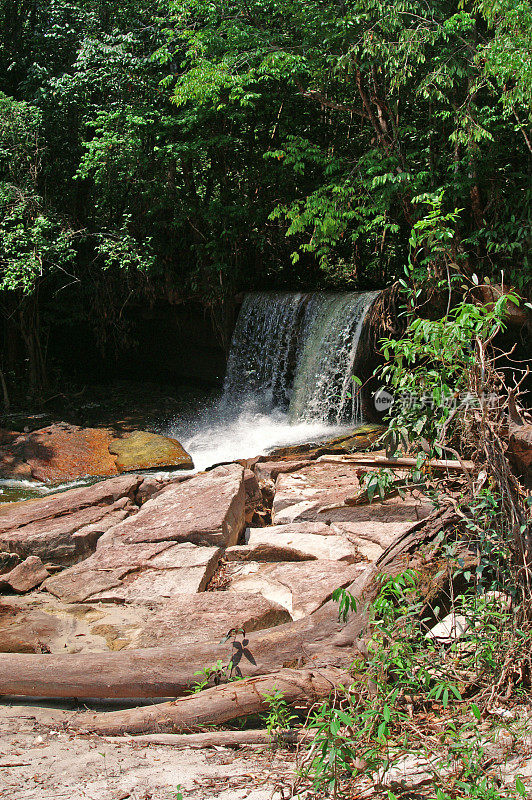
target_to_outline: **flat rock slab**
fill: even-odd
[[[88,556],[94,551],[98,539],[109,529],[137,511],[137,507],[132,504],[128,498],[121,498],[110,505],[88,507],[60,517],[32,523],[16,529],[0,534],[0,549],[13,552],[24,558],[31,554],[39,556],[42,560],[55,565],[70,565]]]
[[[179,595],[160,602],[152,601],[134,605],[109,602],[93,602],[85,604],[67,604],[41,591],[22,597],[0,598],[0,652],[31,653],[43,652],[61,653],[100,652],[195,643],[205,641],[219,641],[233,628],[242,628],[247,632],[271,627],[290,621],[291,617],[285,608],[255,593],[206,592],[199,595]]]
[[[225,558],[229,561],[287,562],[313,560],[343,561],[351,564],[361,560],[356,546],[347,538],[331,526],[318,522],[304,522],[284,525],[277,525],[265,528],[251,528],[246,531],[245,538],[246,544],[229,548],[225,551]]]
[[[112,536],[127,544],[146,542],[187,541],[205,545],[233,546],[245,526],[245,507],[244,468],[238,464],[228,464],[198,475],[183,483],[166,487],[145,503],[136,515],[112,529]]]
[[[286,608],[294,620],[300,619],[317,610],[330,596],[334,590],[341,586],[346,586],[356,578],[365,565],[351,564],[335,561],[317,560],[312,561],[272,564],[253,562],[240,563],[232,562],[228,564],[229,592],[260,593],[265,598]]]
[[[11,503],[0,506],[0,534],[22,527],[29,524],[64,516],[85,508],[93,506],[108,506],[125,496],[134,501],[136,492],[143,480],[143,476],[133,475],[125,475],[86,486],[75,488],[42,498]]]
[[[291,617],[287,609],[257,593],[234,593],[233,592],[207,592],[200,594],[171,600],[153,614],[149,623],[142,628],[131,646],[138,647],[152,647],[180,643],[190,643],[208,640],[219,641],[233,628],[241,628],[248,632],[276,626],[290,621]]]
[[[34,556],[30,556],[12,569],[11,571],[1,576],[0,581],[0,592],[10,589],[18,593],[24,593],[33,589],[49,577],[49,572],[44,566],[40,558]]]
[[[192,460],[177,440],[143,431],[119,433],[103,428],[82,428],[64,423],[60,423],[21,435],[0,447],[0,476],[7,478],[24,478],[49,482],[57,482],[71,480],[85,476],[111,476],[133,470],[166,467],[192,469]]]
[[[400,520],[413,522],[426,516],[433,510],[430,504],[411,497],[405,500],[398,498],[391,498],[383,502],[349,507],[327,508],[331,506],[341,506],[347,498],[355,496],[360,486],[358,476],[359,468],[348,464],[319,462],[310,465],[292,473],[279,475],[276,481],[272,512],[272,524],[285,524],[307,520],[311,521],[334,522],[340,521],[351,522],[374,520],[391,521]]]
[[[123,603],[133,603],[158,602],[179,594],[192,594],[203,591],[216,567],[221,553],[220,547],[199,547],[189,543],[158,542],[150,543],[126,544],[119,539],[112,539],[100,545],[92,556],[46,581],[44,587],[47,591],[66,602],[83,602],[97,599]]]
[[[347,522],[337,522],[330,526],[342,534],[354,545],[360,556],[370,562],[376,561],[385,550],[397,539],[412,527],[412,522],[395,521],[391,522],[370,520],[371,521]]]

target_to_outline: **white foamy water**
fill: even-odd
[[[266,412],[251,400],[247,400],[239,410],[230,411],[219,405],[215,405],[210,409],[206,409],[197,419],[184,428],[171,425],[166,432],[178,438],[193,458],[196,470],[202,470],[215,464],[264,454],[275,448],[328,438],[341,434],[346,428],[319,422],[291,423],[286,413],[276,409]]]
[[[368,309],[377,296],[378,292],[311,293],[259,292],[246,295],[236,325],[230,350],[222,398],[187,423],[178,420],[163,431],[178,439],[193,458],[197,471],[215,464],[265,454],[275,448],[332,438],[362,422],[360,397],[352,382],[363,321]]]

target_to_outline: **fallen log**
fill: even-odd
[[[286,703],[291,704],[302,701],[311,704],[330,695],[334,691],[351,685],[352,679],[348,672],[332,667],[316,670],[304,670],[284,669],[270,675],[250,678],[217,686],[174,701],[111,712],[82,713],[70,721],[70,727],[80,732],[96,733],[102,735],[132,733],[180,731],[193,730],[206,725],[219,725],[235,719],[267,711],[269,707],[265,696],[280,691]]]
[[[408,457],[388,458],[383,456],[359,455],[324,455],[319,457],[316,461],[327,463],[348,463],[352,465],[398,468],[411,467],[417,467],[417,459]],[[431,459],[423,462],[423,469],[442,470],[473,470],[475,466],[474,462],[449,459]]]
[[[313,739],[316,732],[309,729],[296,729],[294,730],[280,730],[271,734],[264,730],[219,730],[197,733],[180,734],[164,733],[159,733],[129,736],[105,736],[106,741],[121,743],[162,745],[180,748],[201,749],[213,747],[239,747],[243,745],[292,745]]]
[[[306,665],[314,669],[327,666],[346,667],[352,662],[353,648],[368,624],[368,605],[379,590],[379,583],[375,579],[379,572],[393,568],[396,563],[405,569],[405,558],[416,551],[423,542],[431,541],[441,530],[460,519],[452,507],[434,512],[430,517],[415,523],[384,552],[374,565],[369,565],[347,589],[358,599],[358,607],[345,624],[338,621],[338,605],[330,600],[308,617],[272,628],[250,633],[245,640],[227,644],[208,642],[157,648],[96,653],[64,654],[0,654],[0,695],[15,695],[39,697],[108,698],[140,698],[173,697],[181,695],[197,681],[196,671],[221,659],[224,664],[231,658],[233,666],[241,670],[243,676],[267,675],[285,667],[302,667]]]

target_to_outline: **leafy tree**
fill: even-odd
[[[528,57],[532,33],[530,6],[523,0],[439,0],[429,4],[416,0],[310,0],[304,3],[287,0],[159,0],[148,7],[139,0],[4,0],[0,4],[0,151],[0,305],[4,312],[4,350],[10,353],[8,371],[20,360],[14,325],[21,301],[31,339],[42,340],[49,326],[89,322],[100,340],[121,347],[128,341],[126,304],[142,299],[199,300],[212,308],[236,291],[258,288],[361,288],[384,285],[401,276],[408,261],[410,236],[430,204],[438,203],[441,219],[451,214],[445,260],[438,265],[417,254],[417,270],[434,282],[445,278],[450,259],[455,272],[496,278],[501,272],[522,293],[529,292],[531,75]],[[43,382],[45,352],[40,369],[31,369],[35,385]]]

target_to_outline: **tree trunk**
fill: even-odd
[[[179,731],[193,730],[206,725],[219,725],[235,719],[268,711],[269,706],[265,696],[280,691],[287,705],[297,702],[313,703],[328,696],[342,686],[349,687],[353,681],[348,672],[330,667],[319,670],[305,670],[283,669],[271,675],[255,677],[217,686],[178,700],[155,705],[111,712],[83,713],[73,719],[69,725],[78,731],[93,732],[100,735],[113,734]]]
[[[239,747],[243,745],[292,745],[311,740],[314,735],[314,731],[306,729],[281,730],[271,734],[264,730],[220,730],[197,733],[182,734],[162,733],[129,736],[125,738],[121,736],[105,736],[108,741],[123,743],[149,744],[198,749],[213,747]]]

